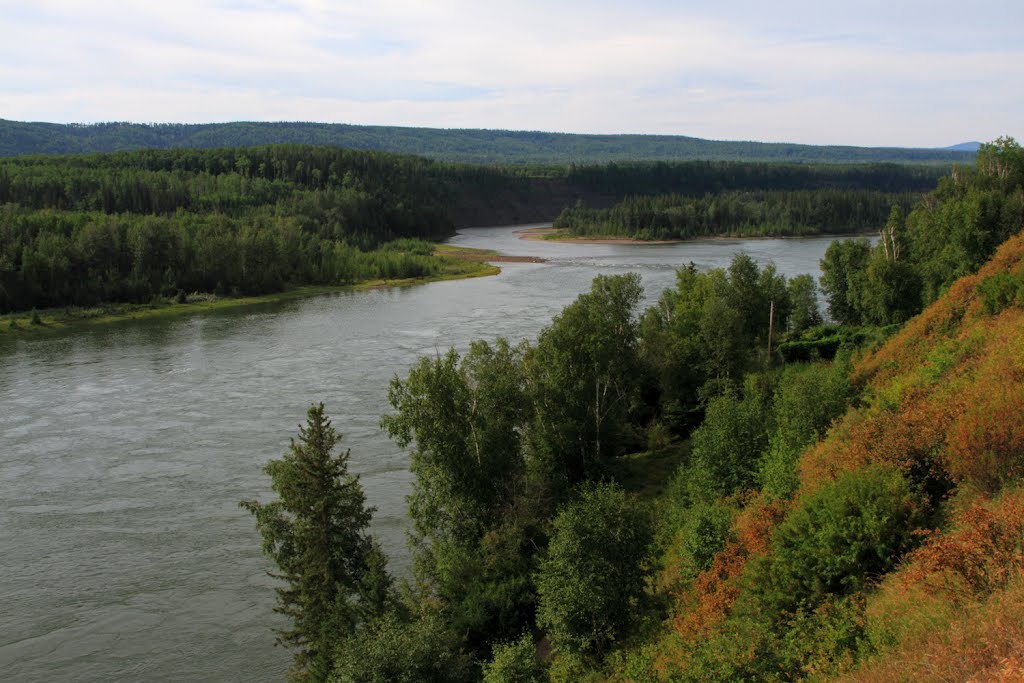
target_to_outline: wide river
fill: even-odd
[[[240,499],[269,496],[262,465],[284,452],[311,402],[323,401],[351,452],[351,469],[360,474],[370,503],[377,507],[372,530],[381,537],[398,576],[407,572],[405,496],[410,484],[406,455],[377,428],[391,377],[406,374],[418,357],[466,347],[472,339],[531,339],[598,274],[640,272],[650,301],[674,282],[674,269],[693,261],[700,269],[724,266],[743,250],[762,263],[772,260],[783,274],[819,273],[819,261],[832,238],[697,241],[673,245],[583,245],[519,240],[511,228],[481,228],[461,231],[450,243],[548,259],[545,263],[506,263],[500,276],[396,289],[352,292],[168,320],[121,323],[30,339],[0,339],[0,677],[6,681],[281,681],[291,653],[273,644],[275,594],[252,518],[237,506]]]

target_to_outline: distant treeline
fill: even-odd
[[[719,230],[726,216],[740,216],[751,232],[770,230],[790,212],[799,228],[878,228],[893,200],[905,207],[909,194],[934,181],[943,169],[889,165],[853,166],[689,162],[571,166],[522,166],[492,167],[442,163],[418,157],[327,147],[280,145],[267,147],[153,150],[89,155],[20,157],[0,160],[0,312],[111,301],[134,303],[195,291],[265,293],[300,284],[338,284],[379,277],[417,277],[436,267],[422,245],[374,252],[393,239],[437,240],[452,235],[456,226],[551,220],[564,207],[581,202],[606,207],[630,194],[676,193],[685,202],[710,202],[699,213],[713,218],[705,230]],[[648,206],[671,217],[662,198],[630,199],[630,206]]]
[[[744,163],[715,161],[694,161],[678,163],[655,162],[651,161],[584,166],[571,166],[567,176],[568,182],[590,191],[621,196],[636,194],[650,195],[676,193],[694,197],[731,190],[783,190],[788,191],[822,189],[874,190],[884,192],[928,192],[935,188],[939,178],[949,173],[949,166],[910,166],[891,163],[851,164]]]
[[[30,157],[0,162],[0,312],[105,302],[139,303],[192,291],[253,294],[278,291],[290,284],[343,284],[367,279],[417,277],[434,274],[438,267],[429,245],[415,240],[443,238],[454,231],[448,215],[456,187],[488,187],[493,170],[447,167],[419,158],[327,148],[280,146],[231,150],[175,150],[64,157]],[[501,186],[516,184],[513,175],[502,175]]]
[[[585,135],[524,131],[419,128],[295,122],[238,122],[214,124],[144,124],[117,122],[86,125],[0,121],[0,156],[110,152],[143,149],[194,148],[218,148],[280,144],[324,145],[419,155],[443,161],[485,164],[536,164],[601,163],[644,159],[672,161],[702,159],[814,163],[887,162],[942,164],[973,162],[974,152],[927,149],[821,146],[775,143],[713,141],[683,136],[655,135]]]
[[[574,236],[621,236],[645,240],[682,239],[716,235],[740,235],[753,236],[776,235],[839,234],[877,229],[882,225],[894,205],[907,212],[918,195],[906,192],[894,193],[865,190],[824,189],[789,191],[733,191],[693,198],[678,194],[629,197],[610,209],[589,209],[581,204],[564,210],[554,223],[555,228],[568,230]]]

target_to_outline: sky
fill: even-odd
[[[394,0],[128,0],[0,0],[0,118],[22,121],[80,122],[117,121],[196,123],[232,121],[304,121],[453,128],[487,128],[567,132],[672,134],[714,139],[884,146],[938,147],[1007,135],[1024,138],[1024,3],[1019,0],[755,1],[590,0],[586,1]]]

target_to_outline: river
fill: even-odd
[[[640,272],[650,301],[674,282],[675,269],[692,261],[700,268],[724,266],[741,250],[762,263],[772,260],[783,274],[818,273],[818,263],[832,238],[695,241],[673,245],[585,245],[519,240],[511,227],[462,230],[450,243],[548,259],[543,263],[505,263],[499,276],[397,289],[351,292],[167,320],[124,322],[36,338],[0,340],[0,670],[6,681],[281,681],[291,653],[273,645],[273,583],[251,517],[237,506],[240,499],[269,496],[262,465],[284,452],[311,402],[322,401],[351,451],[351,470],[360,474],[369,502],[377,507],[372,530],[380,536],[398,575],[406,571],[404,498],[410,483],[406,456],[377,429],[390,378],[405,374],[419,356],[467,346],[472,339],[531,339],[598,274]]]

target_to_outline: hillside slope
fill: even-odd
[[[239,122],[208,124],[144,124],[121,122],[84,125],[0,120],[0,156],[104,152],[142,149],[238,147],[286,143],[339,146],[348,148],[413,154],[446,161],[488,164],[543,164],[590,163],[633,160],[740,160],[806,162],[861,162],[972,163],[975,155],[972,151],[901,148],[876,148],[707,140],[683,136],[657,135],[587,135],[524,131],[422,128],[295,122]]]
[[[660,631],[623,651],[611,670],[611,681],[837,680],[870,683],[880,681],[1024,681],[1024,358],[1024,234],[1009,239],[980,271],[962,279],[880,348],[856,362],[851,377],[860,397],[797,462],[798,487],[792,496],[780,498],[763,491],[688,510],[689,535],[668,545],[654,586],[674,604]],[[719,516],[706,512],[734,510],[720,550],[692,579],[685,573],[689,544],[715,536],[699,529]]]

